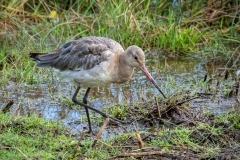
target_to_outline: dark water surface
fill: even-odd
[[[61,83],[55,75],[53,79],[44,79],[38,80],[42,83],[33,85],[27,84],[16,84],[10,81],[4,86],[0,92],[0,107],[4,106],[11,99],[15,100],[12,110],[18,106],[24,107],[31,112],[39,115],[47,119],[60,120],[68,127],[77,132],[83,129],[81,128],[88,125],[82,122],[83,117],[86,122],[85,111],[85,110],[77,106],[67,105],[71,102],[71,98],[74,92],[74,88],[65,83]],[[190,79],[196,82],[202,81],[206,74],[210,76],[213,74],[217,75],[217,74],[222,72],[222,68],[224,69],[227,62],[223,61],[217,64],[212,62],[206,62],[206,61],[191,57],[182,59],[169,58],[165,59],[157,56],[149,57],[146,65],[152,75],[157,82],[164,93],[168,96],[177,91],[178,85],[186,85],[186,87],[190,87],[186,81]],[[125,84],[117,85],[119,84],[112,84],[105,87],[96,88],[91,90],[89,100],[88,98],[89,104],[101,110],[102,106],[109,106],[109,107],[115,103],[127,103],[132,104],[138,102],[152,101],[154,96],[160,97],[158,90],[149,82],[139,69],[135,69],[134,78]],[[199,106],[208,108],[212,110],[216,113],[223,113],[230,109],[233,109],[239,105],[234,98],[225,99],[220,95],[213,99],[196,99],[190,102],[191,107],[199,107]],[[86,91],[83,88],[79,96],[80,100]],[[119,128],[112,128],[112,132],[120,133]],[[171,79],[174,80],[175,86],[171,85]],[[132,125],[128,125],[126,129],[134,127]],[[146,126],[140,125],[136,128],[143,128]],[[103,134],[111,134],[107,132]],[[234,70],[231,74],[234,75]],[[120,130],[123,131],[122,127]]]

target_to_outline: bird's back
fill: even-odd
[[[122,46],[120,44],[113,40],[108,38],[103,37],[89,36],[91,37],[86,37],[75,40],[70,41],[64,44],[59,48],[47,53],[30,53],[30,57],[34,60],[37,61],[37,66],[42,67],[49,67],[49,66],[59,70],[59,71],[74,70],[82,69],[86,70],[91,69],[102,62],[107,60],[108,55],[104,55],[105,52],[109,50],[111,54],[120,54],[125,51],[124,50]]]

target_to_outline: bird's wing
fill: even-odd
[[[46,54],[41,54],[31,53],[30,56],[32,58],[38,62],[38,66],[43,67],[50,66],[60,70],[60,71],[69,70],[75,70],[86,69],[84,70],[90,69],[104,61],[106,61],[109,54],[115,54],[123,52],[123,49],[120,44],[110,39],[101,37],[85,37],[87,38],[82,38],[78,40],[74,40],[66,43],[60,47],[60,48]],[[107,55],[104,53],[108,53]],[[105,51],[110,51],[108,52]]]

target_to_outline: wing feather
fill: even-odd
[[[85,37],[77,40],[73,40],[62,45],[60,48],[46,54],[38,53],[30,53],[30,57],[36,61],[37,61],[39,67],[45,67],[50,66],[60,70],[60,71],[69,70],[77,70],[86,69],[84,70],[90,69],[97,65],[106,60],[109,55],[110,54],[104,54],[105,52],[109,50],[113,54],[120,54],[124,51],[121,45],[113,40],[107,38],[101,37],[96,37],[90,36],[92,37]]]

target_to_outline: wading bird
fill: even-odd
[[[109,38],[101,37],[89,36],[91,37],[86,37],[75,40],[70,41],[64,44],[59,48],[47,53],[30,53],[29,55],[33,60],[37,62],[37,67],[52,67],[55,71],[59,72],[61,76],[69,82],[74,84],[78,86],[72,98],[73,102],[82,106],[85,108],[88,121],[89,133],[92,133],[91,123],[88,108],[104,116],[116,121],[121,122],[121,121],[115,118],[111,117],[104,113],[88,105],[87,104],[87,99],[90,89],[94,87],[97,87],[112,83],[123,83],[131,79],[134,69],[135,68],[139,68],[147,77],[165,98],[166,98],[150,74],[145,66],[145,56],[143,50],[136,45],[130,46],[124,51],[123,47],[115,41]],[[83,98],[83,103],[78,101],[76,97],[81,87],[86,87],[87,89],[85,94]]]

